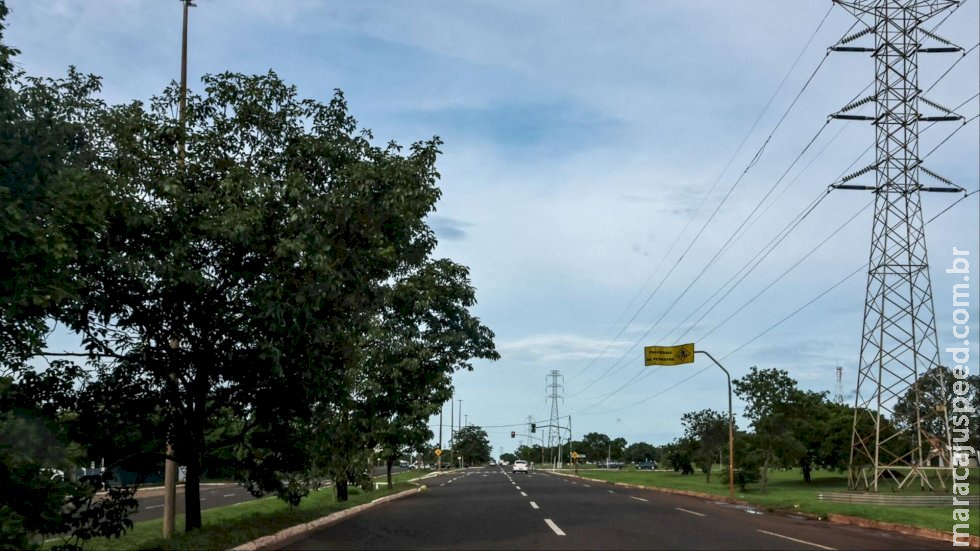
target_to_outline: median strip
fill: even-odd
[[[825,546],[811,542],[799,539],[794,538],[787,536],[763,530],[757,530],[758,532],[792,541],[803,544],[826,550],[835,551],[835,548]]]
[[[550,519],[544,519],[547,525],[553,530],[556,535],[561,536],[565,536],[566,534]]]

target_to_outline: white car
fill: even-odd
[[[522,472],[526,474],[530,471],[529,470],[528,463],[524,460],[516,460],[513,464],[512,469],[512,473]]]

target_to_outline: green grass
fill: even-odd
[[[811,484],[804,483],[800,469],[785,470],[770,471],[767,492],[762,495],[757,484],[749,484],[746,491],[735,490],[735,498],[771,511],[796,511],[820,516],[825,519],[829,513],[833,513],[913,526],[929,528],[949,532],[957,522],[953,517],[953,507],[909,507],[875,506],[824,502],[817,499],[818,493],[847,491],[847,474],[813,470]],[[673,471],[610,471],[598,470],[580,470],[578,475],[601,481],[617,482],[698,492],[724,497],[728,497],[728,484],[722,482],[721,470],[713,471],[711,484],[706,483],[703,472],[685,476]],[[980,535],[980,515],[971,510],[970,531],[971,535]],[[980,477],[971,476],[971,495],[980,490]],[[908,493],[918,493],[917,489]],[[978,471],[972,469],[971,475]]]
[[[325,488],[306,497],[299,506],[291,509],[282,501],[273,496],[239,504],[202,511],[202,528],[188,534],[183,532],[184,515],[178,515],[176,520],[177,532],[173,538],[165,541],[162,537],[162,519],[134,523],[134,527],[119,539],[94,539],[84,543],[85,550],[122,550],[145,549],[181,550],[190,549],[227,549],[279,531],[286,528],[311,521],[338,511],[369,502],[381,497],[416,487],[405,481],[417,477],[418,473],[401,473],[393,478],[395,483],[392,491],[385,488],[366,493],[352,486],[349,491],[349,502],[335,502],[332,487]],[[52,541],[46,547],[58,542]]]

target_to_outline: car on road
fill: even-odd
[[[528,474],[529,470],[528,463],[524,460],[516,460],[513,464],[512,469],[512,473],[516,473],[521,472]]]
[[[636,468],[639,470],[652,470],[656,469],[656,463],[651,461],[641,462],[636,464]]]

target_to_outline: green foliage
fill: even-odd
[[[461,427],[456,433],[454,447],[457,454],[463,457],[464,463],[468,465],[487,462],[490,458],[492,449],[490,445],[487,433],[480,427],[473,425]]]
[[[692,460],[706,475],[706,480],[710,483],[711,466],[722,451],[728,451],[729,435],[729,420],[727,415],[708,409],[686,413],[680,419],[685,430],[685,438],[694,443],[692,450]]]
[[[627,462],[660,461],[661,457],[661,450],[654,446],[645,442],[638,442],[629,445],[624,451],[624,457]]]

